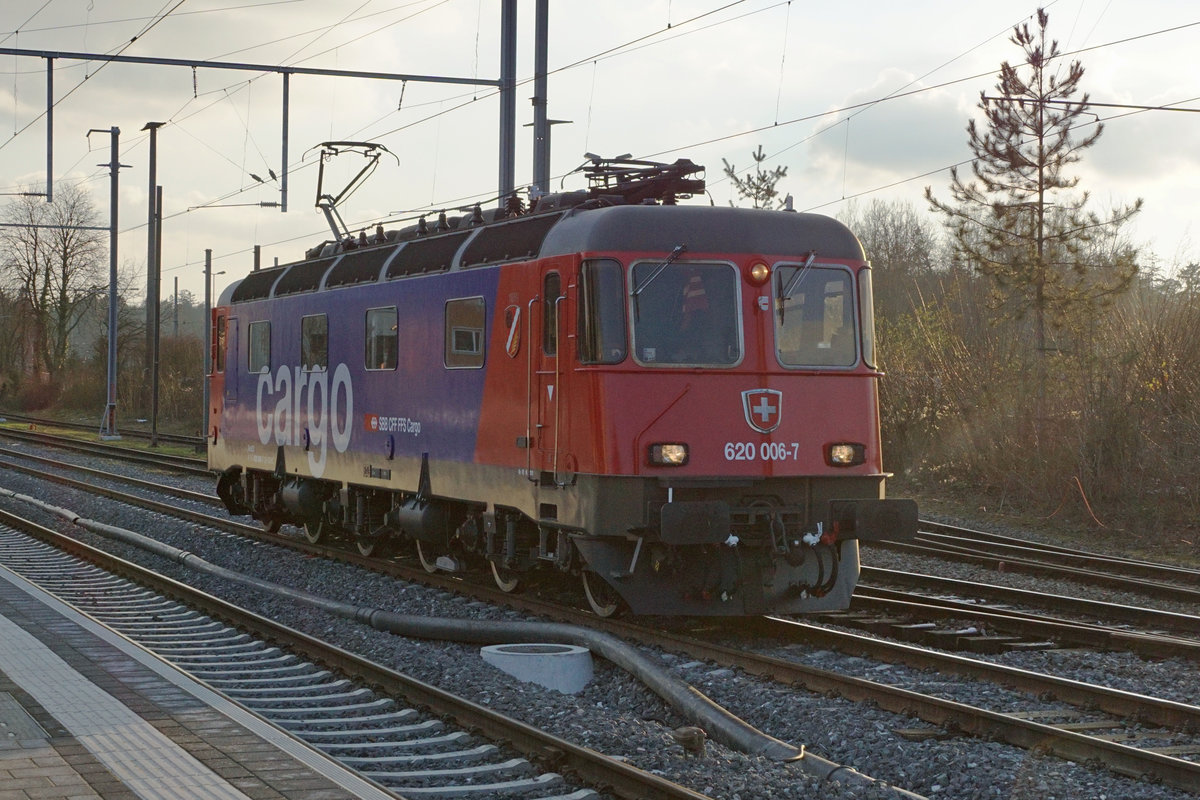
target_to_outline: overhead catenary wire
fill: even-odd
[[[154,18],[150,16],[131,17],[106,20],[91,20],[89,15],[84,22],[69,22],[33,28],[27,27],[29,22],[55,0],[46,0],[40,9],[28,18],[17,30],[23,30],[27,33],[42,33],[66,31],[75,28],[141,22]],[[176,12],[174,16],[178,17],[198,15],[218,15],[240,10],[275,5],[283,5],[303,2],[306,0],[264,0],[260,2],[254,2],[237,5]],[[0,45],[7,41],[7,37],[0,39]]]
[[[175,5],[169,10],[156,16],[153,20],[145,26],[117,51],[118,55],[123,53],[143,36],[159,24],[186,0],[176,0]],[[96,71],[78,83],[61,96],[54,100],[52,107],[56,107],[73,94],[87,82],[88,78],[93,77],[111,62],[104,62]],[[19,131],[14,133],[13,137],[0,143],[0,150],[4,149],[22,133],[44,117],[46,112],[38,115]]]
[[[387,28],[395,25],[405,21],[421,14],[425,13],[435,7],[445,4],[449,0],[440,0],[440,2],[437,2],[430,6],[428,6],[419,10],[414,13],[409,15],[403,19],[391,22],[384,26],[354,39],[348,40],[351,42],[356,41],[366,36],[371,35]],[[161,21],[161,17],[156,17],[154,22],[150,25],[146,26],[139,34],[134,36],[130,41],[131,44],[133,40],[134,41],[147,30],[159,21]],[[33,120],[20,131],[14,132],[14,138],[21,132],[28,129],[29,127],[44,115],[44,111],[42,116],[40,115]],[[329,26],[325,26],[317,31],[322,35],[323,35],[334,28],[337,24]],[[414,0],[414,1],[400,8],[407,8],[416,5],[418,5],[422,2],[428,2],[428,0]],[[366,15],[358,19],[368,18],[366,17],[374,16],[380,13],[390,13],[395,11],[397,9],[393,8],[388,10],[388,12],[374,12],[370,15]],[[303,49],[303,47],[298,50],[294,52],[292,56],[289,56],[289,60],[293,60],[294,63],[298,63],[294,57],[298,55]],[[261,75],[250,81],[244,82],[242,85],[243,88],[249,86],[253,81],[260,77],[264,77]],[[302,61],[309,60],[318,56],[322,54],[318,53],[299,60]],[[197,93],[194,80],[193,87],[193,96],[192,100],[196,99]],[[180,113],[181,111],[189,105],[191,101],[190,100],[181,107],[180,111],[177,111],[176,114]],[[67,96],[64,96],[58,99],[53,105],[56,105]],[[87,178],[80,182],[88,182],[91,178]],[[226,87],[226,92],[221,92],[227,96],[227,91],[229,87]],[[178,5],[183,1],[179,0],[179,3],[176,4],[175,8],[178,8]],[[229,195],[226,195],[225,198],[219,198],[218,201],[221,199],[227,199]],[[4,145],[0,143],[0,149],[2,149]],[[330,138],[333,138],[331,129]],[[343,21],[345,21],[347,17],[343,17]],[[195,73],[195,67],[193,67],[193,73]],[[248,187],[242,187],[241,190],[243,190]],[[76,85],[75,89],[77,89],[79,85]],[[207,107],[210,107],[214,104],[211,104]],[[128,43],[124,46],[128,47]],[[257,147],[257,143],[255,143],[256,149]],[[261,148],[259,151],[261,156]],[[322,52],[329,52],[328,50]],[[295,38],[293,37],[286,37],[289,38]],[[364,6],[360,6],[361,9]],[[316,42],[316,39],[312,40]],[[305,45],[306,48],[309,45]],[[335,50],[337,48],[331,48]],[[265,75],[270,73],[264,73]],[[205,109],[201,109],[202,112]],[[320,36],[317,37],[319,40]],[[222,91],[220,90],[214,90],[217,91]],[[170,12],[166,12],[169,14]],[[266,160],[264,157],[264,161]],[[308,32],[311,33],[312,31]],[[247,132],[248,134],[248,127]]]
[[[594,78],[596,69],[595,64],[601,58],[615,57],[639,48],[641,46],[650,46],[644,42],[670,30],[672,36],[666,40],[670,42],[686,22],[693,22],[702,17],[706,17],[724,10],[741,4],[741,2],[734,3],[728,3],[691,19],[676,23],[667,22],[666,27],[659,31],[632,39],[624,44],[615,48],[611,48],[593,57],[587,57],[592,60],[593,68],[593,80]],[[464,103],[451,108],[447,108],[440,112],[429,115],[419,120],[377,135],[380,139],[399,131],[406,130],[416,125],[422,124],[438,118],[443,114],[448,114],[468,105],[470,103]],[[715,139],[700,143],[695,143],[674,148],[669,151],[659,151],[659,153],[652,154],[648,157],[653,157],[668,152],[676,151],[682,149],[703,146],[707,144],[736,136],[747,136],[763,130],[768,126],[750,131],[741,131],[728,137],[721,137],[721,139]],[[907,96],[922,91],[929,91],[966,80],[970,80],[980,76],[970,76],[966,78],[929,87],[923,87],[913,92],[904,93],[896,96],[897,97]],[[1120,42],[1130,41],[1135,39],[1144,38],[1155,33],[1173,31],[1188,27],[1190,25],[1183,25],[1157,32],[1144,34],[1120,40]],[[799,117],[768,127],[776,127],[782,125],[794,124],[823,115],[810,115],[803,117]],[[239,191],[243,191],[248,187],[242,187],[237,191],[212,200],[210,204],[215,204],[236,195]],[[568,69],[580,63],[586,63],[586,59],[584,62],[574,62],[557,69],[556,72]],[[450,205],[450,203],[442,203],[430,202],[430,208],[431,210],[441,205]],[[1085,49],[1090,50],[1105,46],[1109,46],[1115,43],[1108,43],[1105,45],[1098,45]],[[825,113],[844,113],[849,109],[844,108],[834,111]],[[770,8],[776,8],[780,5],[787,5],[782,2],[771,5]],[[758,13],[764,9],[757,9],[747,13],[749,14]],[[866,108],[871,104],[861,104],[856,108]],[[410,104],[410,109],[417,106],[413,104]],[[724,21],[713,23],[714,24],[723,24]],[[256,184],[248,188],[253,188],[257,186]],[[446,101],[435,101],[444,103]],[[857,107],[847,107],[850,109]],[[879,102],[879,100],[870,102]]]

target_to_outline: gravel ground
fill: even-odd
[[[748,756],[710,741],[703,758],[689,758],[668,734],[686,720],[625,673],[597,659],[594,682],[576,696],[516,682],[482,662],[477,647],[404,639],[189,571],[119,544],[106,548],[310,634],[329,639],[350,650],[592,748],[626,758],[630,763],[721,800],[760,798],[872,798],[894,796],[882,788],[819,783],[797,767]],[[932,798],[1002,798],[1009,800],[1064,798],[1136,798],[1172,800],[1197,796],[998,743],[961,736],[913,742],[896,734],[901,729],[930,727],[919,720],[838,698],[820,696],[658,650],[643,651],[722,705],[769,734],[883,781]],[[38,484],[20,474],[6,470],[0,487],[30,494],[97,520],[147,534],[221,565],[346,602],[404,613],[463,618],[520,618],[512,612],[351,567],[317,561],[271,546],[251,543],[58,487]],[[998,660],[1138,691],[1190,699],[1198,696],[1194,664],[1149,662],[1123,654],[1081,654],[1057,652],[1001,655]],[[824,668],[861,670],[866,674],[897,673],[895,668],[792,645],[787,655]],[[187,478],[176,482],[201,491],[212,489],[210,482]],[[142,470],[103,463],[103,469],[147,477]],[[28,515],[32,508],[3,497],[0,505]],[[973,684],[966,692],[1004,693]],[[60,529],[62,523],[47,515],[43,524]],[[921,571],[914,561],[903,568]]]

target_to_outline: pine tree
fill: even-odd
[[[787,166],[780,166],[768,171],[763,170],[762,164],[767,158],[760,144],[752,156],[755,162],[755,171],[744,176],[739,175],[734,165],[723,158],[724,173],[731,181],[740,198],[744,200],[751,200],[753,208],[784,208],[784,201],[776,199],[778,195],[776,184],[787,175]]]
[[[1141,209],[1141,200],[1112,210],[1105,220],[1086,209],[1089,193],[1071,194],[1080,179],[1066,173],[1099,138],[1104,128],[1088,110],[1088,94],[1073,102],[1085,70],[1074,60],[1060,76],[1058,41],[1046,39],[1047,12],[1039,8],[1036,31],[1027,23],[1016,26],[1010,40],[1022,50],[1025,62],[1016,67],[1003,61],[996,86],[998,98],[981,93],[979,105],[987,124],[982,128],[972,119],[967,127],[973,179],[965,182],[956,168],[951,170],[952,203],[936,199],[928,186],[924,194],[934,210],[945,216],[956,258],[992,279],[996,297],[1014,319],[1032,311],[1035,347],[1039,355],[1047,351],[1047,326],[1060,327],[1128,288],[1137,272],[1136,251],[1127,249],[1110,258],[1096,258],[1097,248],[1089,246],[1100,233],[1110,236]]]

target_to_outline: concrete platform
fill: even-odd
[[[147,651],[108,630],[0,566],[0,800],[54,799],[161,800],[330,800],[396,797],[224,698]]]

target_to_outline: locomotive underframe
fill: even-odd
[[[782,477],[759,479],[693,479],[673,482],[659,478],[577,475],[567,485],[533,483],[511,471],[475,465],[471,468],[422,460],[413,489],[343,483],[288,473],[282,447],[274,471],[229,467],[222,475],[217,491],[231,513],[252,516],[272,530],[285,523],[302,527],[313,543],[332,535],[352,540],[364,554],[380,553],[384,547],[415,541],[425,564],[452,571],[491,568],[501,586],[538,567],[575,575],[584,572],[603,581],[634,613],[726,615],[811,612],[845,607],[859,575],[857,539],[908,538],[916,529],[916,507],[908,500],[882,500],[883,477]],[[431,471],[439,476],[438,486],[472,487],[456,497],[435,494]],[[445,480],[447,471],[474,476],[470,482]]]

